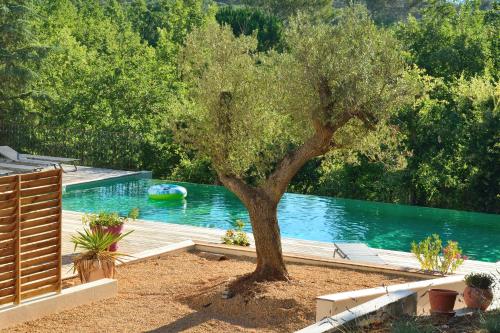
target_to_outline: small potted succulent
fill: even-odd
[[[474,309],[478,309],[484,311],[488,308],[491,303],[493,299],[493,288],[495,281],[494,277],[490,274],[484,273],[471,273],[465,276],[465,281],[466,287],[464,290],[464,300],[468,308]]]
[[[249,241],[248,236],[244,230],[243,229],[245,225],[245,223],[241,220],[237,220],[235,223],[236,230],[232,229],[227,230],[225,234],[222,238],[223,245],[224,244],[229,245],[246,246],[244,247],[250,246],[250,242]]]
[[[114,274],[116,261],[121,261],[121,257],[126,256],[125,254],[109,251],[110,245],[117,242],[125,237],[133,231],[118,235],[103,231],[98,228],[93,231],[85,228],[83,232],[77,231],[77,235],[72,236],[71,241],[75,246],[75,251],[79,248],[85,251],[78,254],[73,257],[73,269],[78,272],[79,277],[82,283],[90,282],[104,278],[113,278]]]
[[[128,219],[124,217],[121,217],[117,212],[113,213],[101,212],[97,214],[85,214],[82,219],[83,223],[89,226],[92,231],[96,231],[99,230],[105,232],[111,233],[118,236],[122,234],[124,226]],[[113,252],[118,250],[118,242],[114,242],[109,246],[109,251]]]

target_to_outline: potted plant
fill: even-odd
[[[448,241],[446,246],[444,247],[438,234],[433,234],[417,244],[415,241],[411,246],[411,251],[419,262],[422,270],[433,273],[438,273],[442,275],[446,275],[455,272],[458,268],[467,259],[467,256],[462,255],[462,251],[456,241]],[[431,309],[431,313],[452,316],[454,315],[454,306],[458,292],[453,290],[439,289],[430,289],[428,293]]]
[[[121,217],[118,213],[114,212],[114,213],[101,212],[97,214],[85,214],[82,219],[83,223],[89,226],[92,231],[100,230],[101,231],[111,233],[117,235],[121,235],[123,231],[124,225],[127,222],[127,218]],[[113,252],[118,250],[118,242],[114,242],[109,246],[109,251]]]
[[[468,308],[474,309],[478,309],[484,311],[488,308],[491,303],[493,299],[493,293],[492,289],[495,281],[493,276],[489,274],[485,273],[471,273],[465,276],[465,281],[466,287],[464,290],[464,300]]]
[[[455,314],[454,309],[456,299],[459,293],[453,290],[441,289],[429,289],[429,298],[431,309],[431,314],[435,314],[442,315],[452,316]]]
[[[77,235],[73,235],[71,241],[75,246],[75,251],[79,248],[85,251],[73,257],[73,269],[78,272],[79,277],[82,283],[89,282],[104,278],[113,278],[114,274],[115,262],[121,260],[120,258],[127,255],[121,253],[109,251],[110,245],[117,242],[125,237],[133,231],[118,235],[113,233],[105,232],[98,228],[92,231],[85,227],[83,232],[78,231]]]

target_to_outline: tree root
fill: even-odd
[[[262,272],[254,271],[254,272],[247,274],[241,276],[229,283],[227,289],[232,296],[239,294],[245,297],[252,297],[259,293],[263,290],[263,283],[268,282],[275,282],[282,281],[289,282],[291,279],[287,272],[284,274],[270,274],[267,272]]]

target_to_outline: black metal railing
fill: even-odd
[[[119,131],[102,128],[96,128],[45,126],[29,126],[22,124],[5,124],[0,124],[0,145],[7,145],[23,153],[79,158],[82,165],[131,170],[137,170],[147,168],[152,155],[156,155],[161,158],[160,148],[154,143],[165,141],[165,138],[156,138],[147,140],[143,134],[128,129],[124,129]]]

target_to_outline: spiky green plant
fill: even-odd
[[[78,271],[81,277],[82,273],[90,270],[96,261],[101,268],[105,264],[113,264],[117,261],[122,262],[121,258],[128,255],[121,253],[108,251],[108,249],[112,244],[121,240],[125,237],[129,235],[132,231],[119,235],[102,231],[98,229],[92,230],[85,228],[83,232],[77,230],[77,235],[72,236],[71,241],[74,245],[75,252],[79,248],[85,251],[73,257],[73,271]]]

